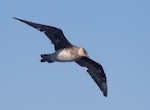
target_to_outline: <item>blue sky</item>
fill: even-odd
[[[74,0],[76,1],[68,0],[41,0],[37,1],[33,0],[27,0],[23,1],[17,0],[10,1],[6,0],[1,0],[0,7],[1,18],[0,22],[1,26],[0,48],[1,52],[0,63],[0,110],[61,110],[89,110],[93,109],[112,110],[146,110],[150,109],[149,101],[150,103],[150,69],[149,71],[150,65],[150,13],[149,0],[104,0],[106,1],[98,0]],[[86,71],[86,68],[83,68],[74,63],[55,63],[51,64],[45,63],[40,63],[40,54],[46,53],[50,53],[54,51],[53,46],[44,34],[22,23],[11,18],[16,17],[31,21],[50,25],[58,27],[62,29],[66,37],[74,44],[86,48],[91,58],[102,64],[106,74],[108,83],[108,96],[106,99],[102,94],[102,93]]]

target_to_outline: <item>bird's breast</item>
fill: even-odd
[[[78,56],[76,52],[72,52],[71,50],[67,49],[62,49],[64,50],[60,50],[56,51],[57,56],[56,59],[57,61],[64,62],[74,61],[74,60],[78,59]]]

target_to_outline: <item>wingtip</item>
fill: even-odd
[[[107,96],[107,92],[105,93],[104,91],[103,94],[106,98]]]
[[[12,17],[13,19],[18,20],[23,22],[24,20],[14,17]]]
[[[103,94],[106,98],[108,94],[107,91],[107,83],[103,83],[102,85],[103,89],[102,88]]]
[[[11,18],[18,20],[19,20],[19,18],[13,17]]]

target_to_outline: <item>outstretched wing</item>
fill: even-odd
[[[42,32],[44,32],[54,45],[55,46],[55,50],[56,50],[72,46],[72,45],[66,38],[63,33],[61,29],[54,27],[41,24],[35,23],[28,21],[17,18],[13,18],[15,19],[25,23],[37,29]]]
[[[99,87],[103,93],[104,96],[107,96],[107,83],[105,74],[103,69],[101,65],[98,63],[94,61],[87,57],[82,57],[82,58],[76,61],[76,64],[77,62],[80,66],[85,67],[89,68],[87,70],[87,71]]]

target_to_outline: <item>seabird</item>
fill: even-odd
[[[84,48],[76,46],[72,44],[68,41],[64,35],[62,30],[58,28],[51,26],[41,24],[28,21],[17,18],[14,17],[14,19],[18,20],[27,24],[37,29],[45,34],[51,41],[54,44],[55,52],[50,54],[41,54],[41,62],[46,62],[51,63],[56,61],[61,62],[69,62],[73,61],[77,63],[78,64],[83,67],[87,67],[87,71],[96,83],[100,89],[103,93],[103,95],[107,97],[107,82],[105,73],[103,69],[102,65],[96,62],[89,57],[87,52]]]

